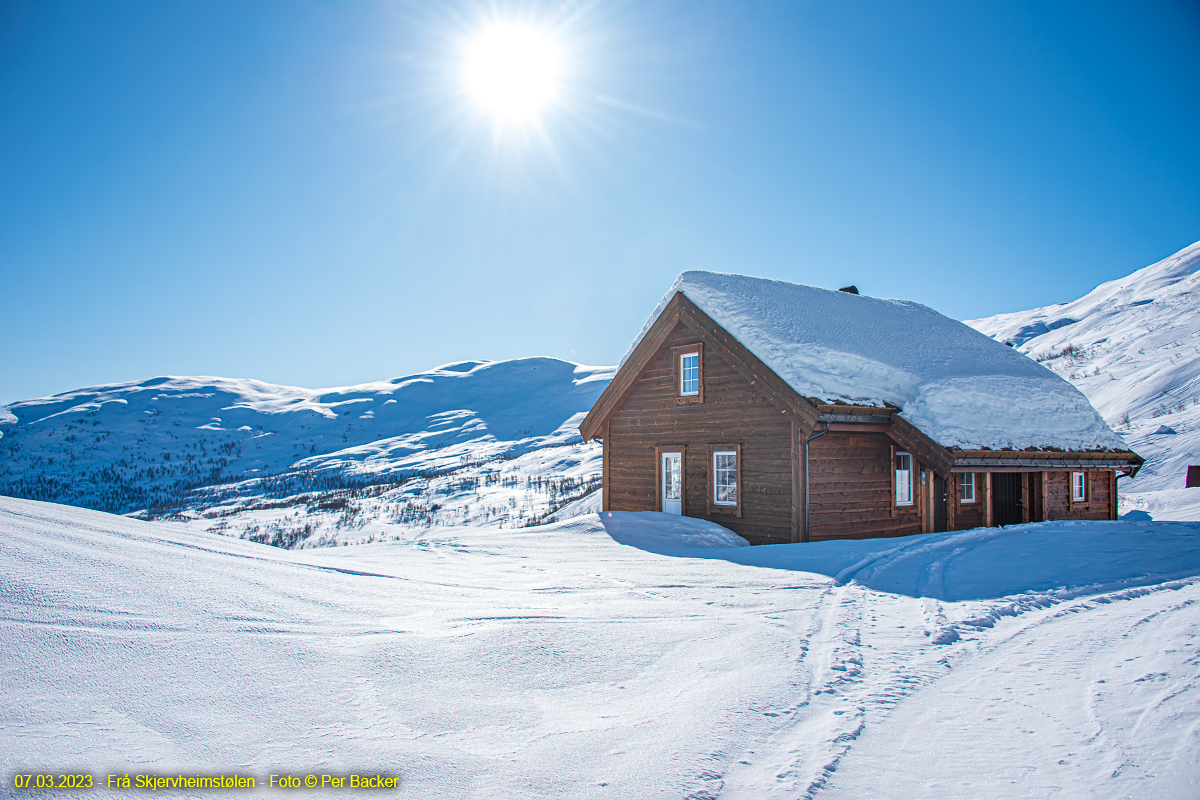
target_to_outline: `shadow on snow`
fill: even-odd
[[[723,544],[706,526],[721,528],[713,523],[648,512],[603,512],[599,518],[613,540],[654,553],[678,557],[718,559],[748,566],[824,574],[839,583],[855,582],[875,591],[949,601],[993,599],[1031,592],[1062,590],[1091,594],[1200,576],[1200,522],[1073,521],[1049,522],[882,539],[850,540],[750,547],[738,536]]]

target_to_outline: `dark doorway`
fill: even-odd
[[[1022,522],[1022,482],[1020,473],[992,473],[993,493],[993,517],[995,525],[1005,525],[1018,524]]]
[[[1189,488],[1200,487],[1200,466],[1192,465],[1188,465],[1185,480],[1185,488]]]
[[[933,532],[945,532],[947,528],[947,511],[946,482],[944,478],[935,474],[933,486],[933,499],[934,503],[933,512]]]

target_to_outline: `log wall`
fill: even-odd
[[[1114,472],[1110,470],[1087,470],[1087,500],[1081,503],[1071,501],[1070,471],[1038,472],[1022,472],[1022,520],[1028,522],[1051,520],[1103,520],[1116,519],[1114,488]],[[961,474],[954,474],[954,494],[947,498],[953,506],[953,523],[949,526],[951,530],[965,530],[988,525],[986,484],[987,472],[976,473],[976,503],[962,503],[959,499],[958,484]]]
[[[986,500],[985,473],[976,473],[975,482],[975,500],[971,503],[963,503],[960,499],[960,486],[961,474],[952,474],[947,493],[948,504],[952,505],[954,509],[954,523],[949,527],[953,530],[966,530],[985,526],[984,504]]]
[[[609,417],[606,441],[608,485],[605,500],[610,509],[633,511],[658,510],[660,491],[655,447],[671,445],[684,446],[684,515],[712,520],[744,537],[754,544],[790,542],[792,520],[791,441],[791,419],[709,348],[702,351],[703,403],[678,403],[671,349],[700,342],[699,338],[683,325],[677,325],[632,385],[617,410]],[[715,444],[741,444],[741,515],[708,512],[709,446]]]
[[[699,343],[702,339],[681,323],[670,332],[609,418],[604,429],[604,508],[631,511],[659,511],[658,447],[679,446],[684,449],[684,515],[716,521],[756,544],[791,542],[803,519],[803,436],[793,441],[792,419],[714,352],[716,348],[702,348],[702,402],[679,400],[676,385],[675,348]],[[810,541],[897,536],[932,531],[932,471],[914,456],[914,505],[895,507],[892,454],[900,449],[886,433],[831,431],[812,442],[810,452]],[[1070,471],[1028,473],[1022,478],[1023,520],[1063,519],[1100,520],[1115,518],[1112,470],[1088,470],[1088,499],[1080,504],[1070,500]],[[709,504],[710,445],[740,445],[741,513],[723,513]],[[976,473],[976,502],[961,503],[957,473],[947,483],[947,528],[960,531],[990,524],[987,472]],[[920,485],[921,470],[929,472],[926,487]]]
[[[893,449],[899,450],[886,434],[830,432],[810,444],[810,508],[811,522],[810,541],[851,538],[870,538],[906,535],[922,532],[921,508],[924,495],[920,490],[919,474],[923,466],[914,456],[913,462],[916,475],[913,506],[898,507],[894,505],[892,462]]]
[[[1044,519],[1055,520],[1104,520],[1115,519],[1112,497],[1114,474],[1112,470],[1085,471],[1087,485],[1087,499],[1082,502],[1071,501],[1071,471],[1043,472],[1047,513]]]

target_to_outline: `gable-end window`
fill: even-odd
[[[681,381],[680,396],[694,396],[699,394],[699,353],[688,353],[680,356],[681,361],[680,368]]]
[[[674,388],[677,404],[702,403],[704,391],[703,366],[703,343],[672,348],[673,360]]]
[[[913,467],[911,454],[904,452],[897,452],[895,456],[895,487],[896,491],[895,502],[897,506],[913,506]]]
[[[965,503],[974,503],[976,499],[975,494],[975,473],[964,473],[959,475],[960,487],[960,502]]]
[[[741,517],[742,484],[741,479],[742,466],[740,445],[709,445],[708,513],[713,514],[734,514]]]
[[[1086,481],[1084,472],[1072,472],[1072,502],[1082,502],[1086,501]]]

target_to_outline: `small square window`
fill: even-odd
[[[1072,472],[1072,502],[1082,502],[1086,501],[1086,473],[1082,472]]]
[[[897,452],[895,458],[895,502],[897,506],[913,506],[913,483],[912,460],[911,454],[903,452]]]
[[[975,503],[975,473],[965,473],[959,475],[960,487],[960,502],[965,503]]]

